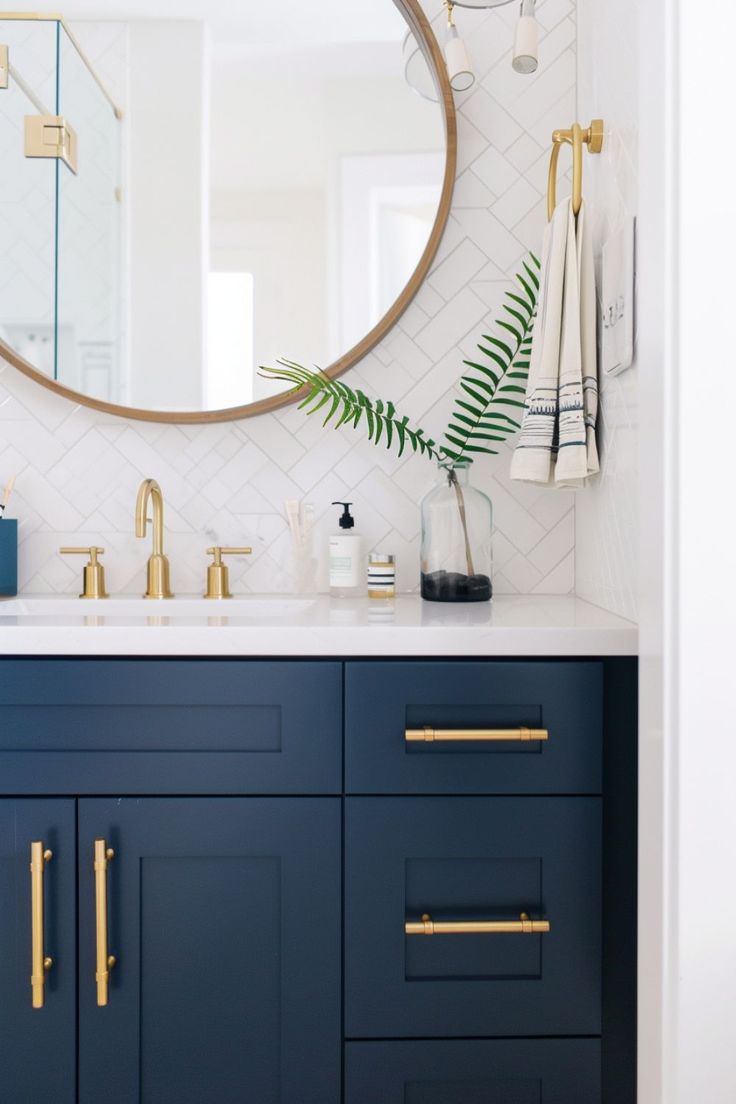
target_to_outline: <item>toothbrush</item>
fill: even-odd
[[[2,501],[0,504],[0,519],[3,518],[13,490],[16,479],[16,475],[14,473],[10,478],[5,487]]]
[[[297,546],[301,541],[299,510],[299,502],[296,500],[286,500],[284,504],[287,518],[293,541]]]
[[[305,548],[309,546],[311,539],[312,530],[314,521],[315,509],[313,503],[306,503],[303,507],[303,517],[302,544]]]

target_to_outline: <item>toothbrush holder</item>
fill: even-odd
[[[17,596],[18,524],[16,519],[1,519],[0,524],[0,596]]]

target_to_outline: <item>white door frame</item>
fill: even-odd
[[[643,0],[640,12],[641,95],[639,300],[641,555],[640,850],[639,898],[639,1104],[732,1104],[736,1099],[736,695],[736,492],[734,485],[736,430],[728,424],[736,363],[730,329],[736,310],[736,185],[732,133],[736,7],[728,0]]]

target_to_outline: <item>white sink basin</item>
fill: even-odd
[[[38,617],[48,619],[74,617],[102,617],[116,620],[130,618],[170,618],[201,619],[210,617],[264,620],[294,617],[310,609],[316,600],[310,598],[272,597],[236,598],[221,600],[207,600],[200,597],[179,597],[163,600],[148,600],[135,596],[127,596],[88,600],[72,597],[36,597],[32,596],[0,601],[0,617]]]

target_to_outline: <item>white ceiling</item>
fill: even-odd
[[[312,44],[399,41],[406,31],[406,23],[392,0],[72,0],[67,4],[60,4],[64,15],[69,20],[119,21],[142,20],[196,20],[208,23],[215,40],[253,44]]]

